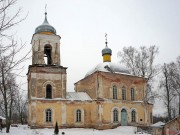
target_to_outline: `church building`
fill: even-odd
[[[107,45],[107,39],[106,42],[105,47],[102,51],[103,62],[99,64],[85,75],[85,77],[75,83],[75,92],[66,92],[67,71],[67,67],[63,67],[61,64],[60,49],[60,41],[61,37],[57,34],[55,28],[48,23],[47,18],[47,13],[45,13],[45,19],[43,23],[35,29],[35,33],[33,34],[31,42],[32,46],[32,65],[29,65],[27,76],[28,84],[28,125],[32,128],[37,128],[54,127],[55,123],[57,122],[60,128],[71,128],[80,127],[84,128],[107,129],[114,128],[118,126],[135,125],[149,126],[152,122],[152,104],[144,102],[144,98],[146,94],[146,86],[147,80],[145,78],[132,75],[127,68],[125,68],[118,63],[111,62],[112,50]]]

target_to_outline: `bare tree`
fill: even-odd
[[[169,64],[164,64],[162,67],[162,77],[160,83],[160,87],[163,91],[162,94],[162,98],[167,110],[169,120],[171,120],[173,116],[172,114],[174,113],[173,110],[174,112],[173,105],[173,99],[174,99],[176,95],[172,81],[173,71],[173,64],[171,63]]]
[[[178,106],[177,104],[178,108],[176,107],[175,106],[175,110],[178,110],[178,113],[175,112],[175,114],[176,114],[180,115],[180,56],[178,57],[177,58],[176,62],[172,62],[168,65],[170,65],[170,70],[171,68],[170,73],[170,80],[172,84],[174,90],[176,94],[175,97],[175,101],[173,102],[177,102]]]
[[[146,94],[144,100],[146,102],[148,102],[156,96],[157,96],[157,93],[153,92],[152,89],[153,78],[159,73],[159,66],[154,64],[154,61],[156,57],[159,52],[158,49],[159,51],[158,47],[154,46],[151,46],[148,48],[144,46],[142,46],[138,49],[135,48],[131,46],[127,47],[124,47],[122,52],[118,52],[118,57],[120,58],[120,62],[124,64],[130,70],[131,74],[138,76],[144,77],[147,78],[147,89],[145,93]]]
[[[20,8],[13,14],[9,13],[12,7],[16,4],[17,0],[0,0],[0,95],[2,95],[2,100],[0,104],[0,108],[1,110],[4,114],[6,118],[6,132],[8,133],[10,128],[12,113],[13,104],[15,103],[15,93],[17,89],[16,77],[18,73],[17,72],[21,69],[19,66],[21,63],[28,59],[28,56],[29,52],[23,56],[19,57],[18,58],[18,54],[22,52],[24,47],[25,47],[25,44],[18,44],[18,42],[17,42],[12,34],[9,34],[9,30],[24,20],[26,18],[19,19],[20,14],[21,12],[21,8]]]
[[[27,97],[18,91],[17,92],[15,102],[16,114],[18,112],[19,119],[22,125],[24,124],[27,118],[27,114],[26,116],[27,112]]]
[[[178,56],[176,63],[177,61],[176,66],[177,67],[176,70],[174,81],[177,87],[174,88],[176,89],[179,99],[179,105],[178,103],[179,107],[178,106],[179,110],[178,114],[180,115],[180,56]]]
[[[10,123],[12,115],[12,110],[14,101],[15,93],[17,89],[16,88],[15,78],[13,74],[9,73],[4,74],[4,68],[2,68],[2,62],[1,64],[1,68],[0,70],[2,71],[1,73],[2,75],[0,83],[1,83],[0,90],[1,93],[3,97],[1,102],[1,106],[0,107],[4,114],[5,114],[6,120],[6,132],[8,132],[10,127]]]

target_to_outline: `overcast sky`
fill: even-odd
[[[57,30],[57,34],[61,36],[61,66],[68,67],[67,72],[67,91],[74,91],[74,83],[83,78],[87,72],[97,64],[102,62],[102,56],[101,51],[105,46],[105,33],[108,33],[108,45],[112,50],[112,62],[118,62],[117,52],[122,50],[123,47],[131,46],[138,47],[143,45],[147,46],[154,45],[158,46],[160,52],[156,60],[156,63],[161,63],[174,61],[180,53],[180,0],[20,0],[16,5],[22,7],[23,10],[22,15],[26,15],[28,13],[27,19],[17,27],[17,36],[28,44],[27,50],[31,48],[30,42],[36,27],[42,24],[44,20],[45,4],[47,4],[47,15],[49,23]],[[27,67],[24,74],[27,73]],[[31,60],[28,64],[27,65],[31,64]]]

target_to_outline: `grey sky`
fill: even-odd
[[[67,91],[73,91],[75,82],[83,78],[88,71],[97,64],[102,62],[101,50],[105,47],[105,33],[108,33],[108,46],[113,50],[112,59],[113,62],[118,61],[117,54],[124,46],[130,46],[138,47],[144,45],[146,46],[155,45],[159,47],[160,52],[156,60],[156,63],[161,63],[174,61],[179,54],[180,56],[180,1],[178,0],[37,0],[19,0],[17,6],[22,6],[24,15],[29,12],[27,19],[18,26],[17,36],[29,44],[29,48],[31,47],[30,42],[35,29],[38,25],[42,24],[44,18],[45,4],[47,4],[48,22],[55,27],[57,34],[61,36],[61,65],[67,67]],[[31,64],[31,61],[27,64]]]

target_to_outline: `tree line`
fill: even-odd
[[[176,116],[180,115],[180,56],[178,56],[176,60],[169,63],[164,63],[163,65],[157,64],[155,64],[155,60],[159,52],[159,48],[154,45],[149,47],[143,46],[136,48],[131,46],[127,47],[124,47],[122,51],[118,52],[118,55],[120,59],[120,62],[124,64],[130,70],[131,74],[147,78],[147,85],[146,94],[144,99],[145,103],[153,103],[155,98],[156,99],[162,100],[165,107],[167,111],[168,120],[172,120],[171,119],[176,117]],[[154,87],[154,86],[156,82],[157,87]]]
[[[17,2],[17,0],[0,0],[0,115],[3,115],[6,119],[6,131],[8,134],[12,120],[16,113],[18,115],[21,122],[22,124],[23,122],[23,118],[26,114],[25,113],[27,109],[27,99],[22,97],[24,97],[20,91],[20,84],[18,84],[16,80],[22,70],[21,64],[28,59],[28,56],[29,52],[24,55],[19,57],[18,55],[20,55],[24,49],[26,45],[27,44],[20,43],[16,40],[15,35],[15,34],[10,32],[14,27],[23,21],[27,17],[20,18],[21,14],[21,8],[17,9],[17,11],[12,14],[10,14],[10,10],[14,7]]]

